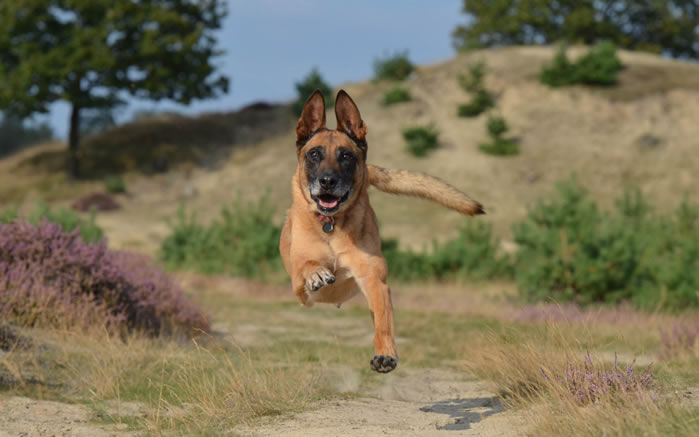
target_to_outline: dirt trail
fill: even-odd
[[[324,437],[343,436],[442,436],[446,437],[469,436],[515,436],[524,434],[521,423],[515,413],[505,410],[494,394],[487,391],[480,382],[464,381],[461,375],[446,371],[427,369],[411,369],[400,374],[387,374],[381,387],[367,396],[354,399],[325,402],[318,408],[297,414],[265,421],[253,427],[240,428],[235,431],[247,436],[320,436]],[[338,384],[343,384],[347,381],[358,380],[358,376],[350,372],[338,376]]]
[[[122,424],[117,424],[100,427],[90,422],[94,417],[86,406],[81,405],[30,399],[22,397],[16,397],[4,398],[0,397],[0,437],[26,437],[35,436],[68,437],[97,437],[126,436],[134,434],[125,431],[126,425]]]

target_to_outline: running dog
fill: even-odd
[[[370,184],[387,193],[414,196],[430,200],[466,215],[484,214],[483,206],[455,188],[436,178],[424,174],[400,170],[385,169],[367,163],[367,128],[356,105],[344,89],[338,92],[335,105],[337,125],[335,130],[326,129],[326,111],[324,99],[320,91],[316,90],[308,99],[296,127],[296,150],[299,163],[291,181],[292,203],[281,234],[280,251],[286,270],[290,276],[294,293],[303,305],[310,307],[316,302],[340,305],[360,292],[367,298],[375,330],[374,342],[375,354],[370,363],[370,368],[384,374],[396,368],[398,360],[394,339],[393,311],[390,290],[386,282],[387,264],[382,254],[376,216],[369,202],[368,189]]]

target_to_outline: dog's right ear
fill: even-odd
[[[320,90],[316,89],[308,99],[305,104],[301,116],[297,123],[296,128],[297,140],[296,144],[298,148],[302,147],[314,133],[320,129],[325,128],[326,122],[326,114],[324,98]]]

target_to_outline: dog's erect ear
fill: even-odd
[[[337,122],[337,130],[347,133],[351,138],[357,142],[358,146],[364,150],[366,149],[366,135],[368,130],[361,117],[359,110],[349,95],[344,90],[340,90],[337,95],[335,105],[335,110]]]
[[[326,115],[324,98],[320,90],[316,89],[308,99],[305,104],[301,116],[296,125],[297,143],[297,147],[302,147],[315,132],[325,127],[326,123]]]

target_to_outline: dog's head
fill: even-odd
[[[336,98],[335,109],[337,124],[336,130],[326,129],[325,103],[321,92],[317,90],[308,98],[296,127],[298,156],[300,173],[299,178],[304,194],[321,215],[332,216],[348,208],[356,199],[366,177],[367,129],[354,102],[344,90],[340,90]]]

